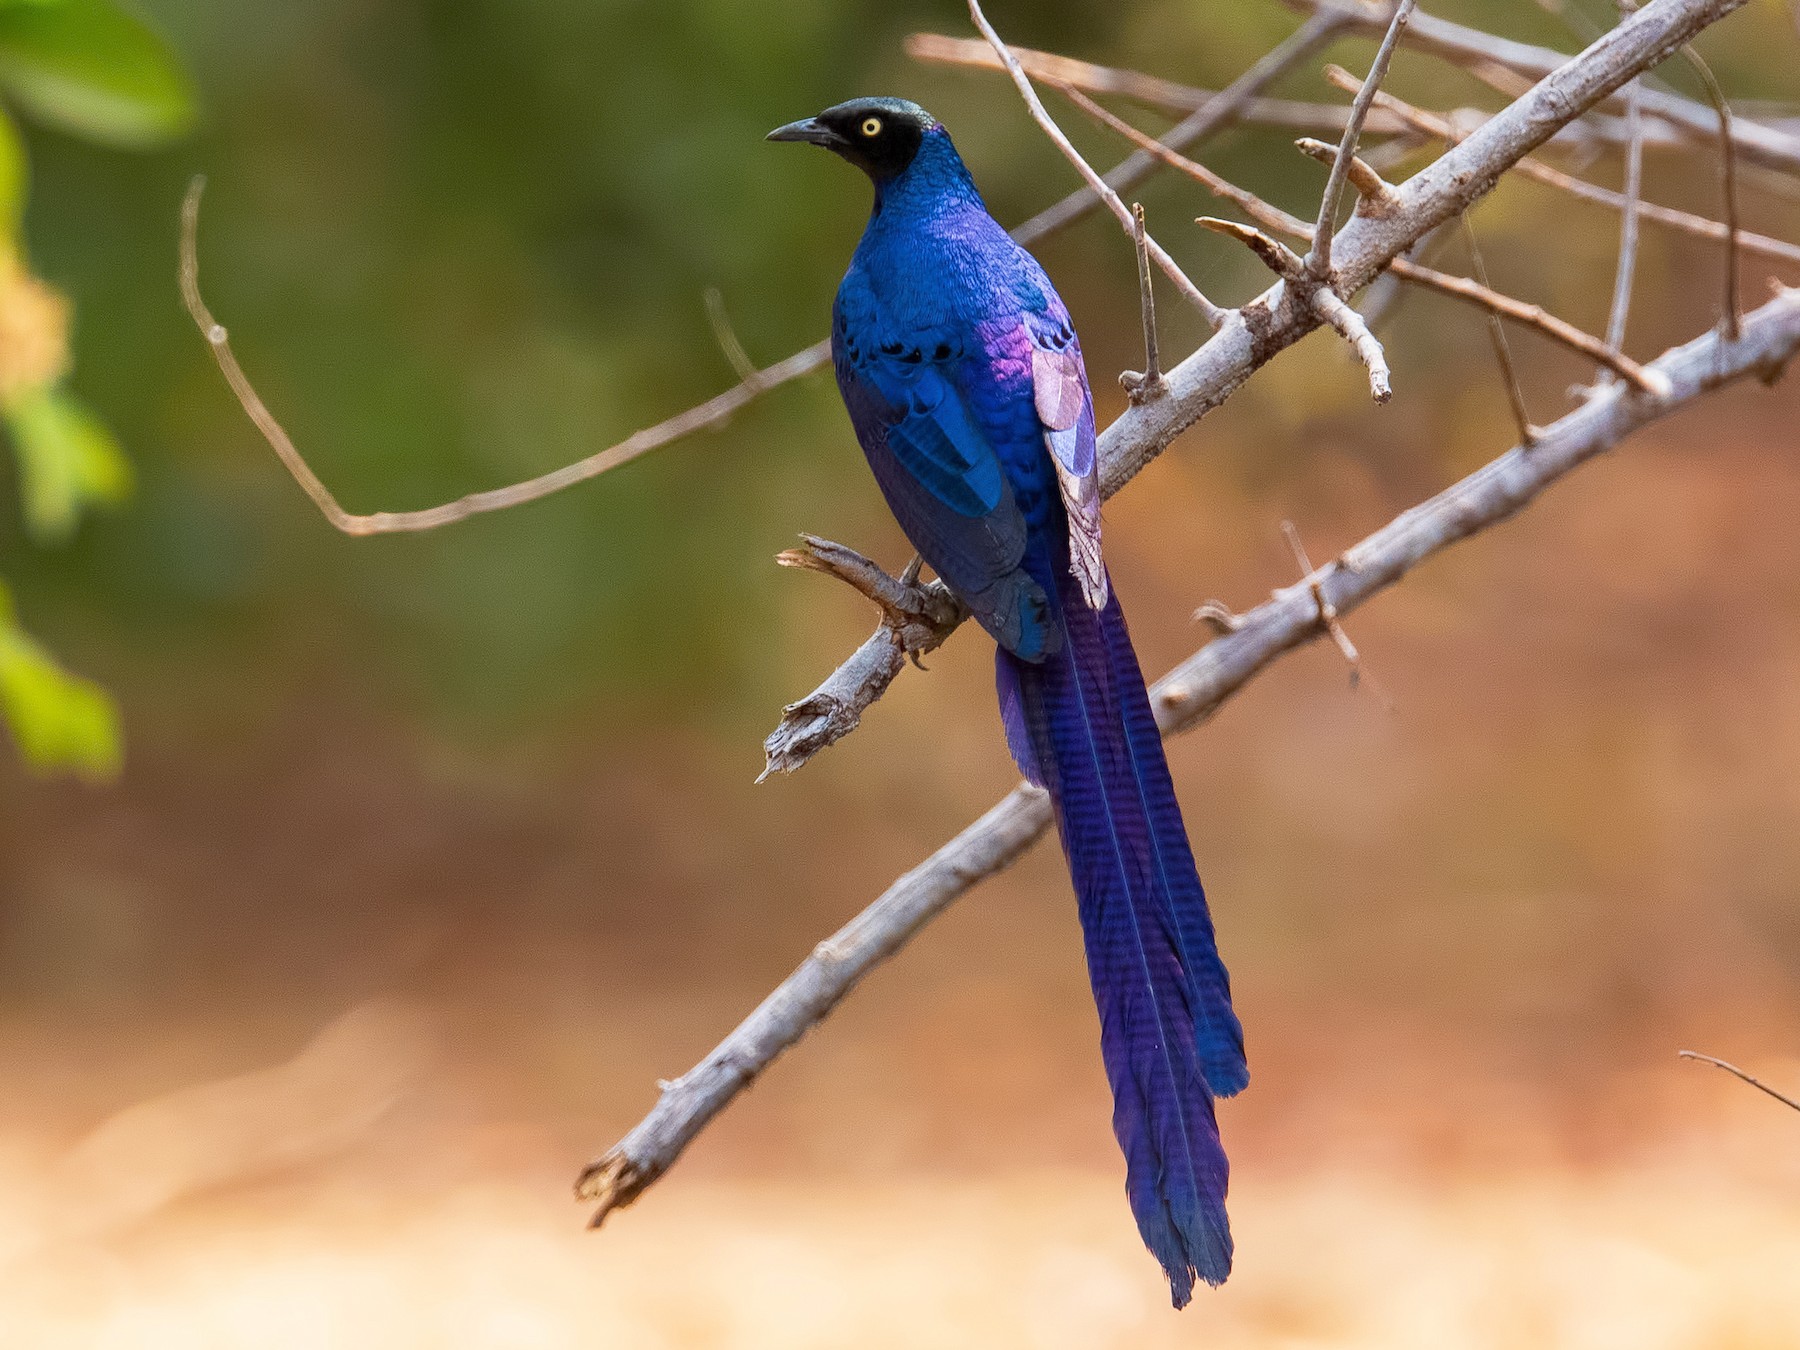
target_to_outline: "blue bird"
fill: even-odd
[[[873,212],[836,297],[831,341],[838,384],[859,441],[888,504],[919,553],[996,641],[996,684],[1008,745],[1024,776],[1049,790],[1074,885],[1114,1106],[1113,1129],[1127,1161],[1127,1193],[1142,1237],[1167,1274],[1176,1308],[1188,1303],[1196,1276],[1216,1286],[1228,1277],[1233,1249],[1225,1208],[1228,1172],[1213,1103],[1248,1084],[1241,1029],[1139,665],[1102,558],[1095,416],[1078,340],[1066,308],[1038,263],[992,218],[946,130],[916,103],[863,97],[777,129],[767,139],[822,145],[864,171],[874,184]]]

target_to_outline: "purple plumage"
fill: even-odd
[[[1233,1246],[1225,1213],[1228,1172],[1212,1102],[1247,1085],[1242,1035],[1141,673],[1101,556],[1095,421],[1079,345],[1065,308],[1038,264],[991,218],[945,130],[916,105],[893,99],[860,99],[777,131],[771,138],[821,143],[864,169],[875,183],[875,207],[834,305],[833,352],[840,390],[876,479],[908,538],[998,644],[996,678],[1006,738],[1023,773],[1050,792],[1078,903],[1131,1205],[1143,1239],[1165,1269],[1177,1308],[1187,1303],[1196,1277],[1217,1285],[1229,1274]]]

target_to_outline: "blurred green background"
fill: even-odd
[[[239,1344],[297,1307],[337,1310],[294,1345],[1162,1344],[1157,1335],[1376,1344],[1514,1333],[1481,1310],[1524,1288],[1518,1343],[1574,1343],[1584,1314],[1630,1331],[1647,1305],[1694,1343],[1796,1344],[1780,1278],[1744,1294],[1759,1261],[1800,1247],[1800,1176],[1728,1087],[1674,1068],[1678,1040],[1792,1069],[1800,998],[1800,550],[1793,386],[1733,391],[1585,472],[1524,518],[1432,565],[1350,623],[1395,712],[1319,650],[1293,657],[1171,754],[1251,1036],[1258,1086],[1227,1109],[1244,1278],[1172,1324],[1121,1201],[1067,881],[1047,852],[963,904],[719,1123],[643,1205],[584,1240],[564,1185],[823,936],[1009,786],[985,642],[964,633],[801,776],[756,787],[761,737],[871,626],[857,598],[771,561],[803,529],[905,561],[825,371],[769,395],[731,422],[545,502],[420,536],[347,540],[322,522],[230,398],[174,287],[178,206],[191,174],[208,175],[200,238],[205,293],[266,399],[350,511],[421,508],[571,462],[733,383],[702,300],[715,287],[759,364],[815,341],[867,207],[867,186],[830,157],[762,144],[766,129],[860,92],[913,96],[949,124],[999,218],[1019,221],[1075,185],[998,76],[908,63],[908,32],[968,33],[961,3],[153,2],[140,10],[177,64],[132,148],[75,133],[0,84],[30,161],[22,257],[73,306],[72,370],[62,385],[121,448],[114,499],[67,531],[31,530],[15,456],[0,456],[0,575],[33,642],[117,701],[125,756],[116,782],[42,776],[0,753],[0,1253],[30,1344]],[[1507,446],[1511,427],[1478,315],[1413,295],[1385,323],[1399,395],[1379,412],[1340,345],[1316,337],[1275,362],[1108,508],[1108,550],[1147,670],[1159,672],[1202,641],[1187,615],[1213,595],[1243,609],[1292,578],[1281,519],[1326,557]],[[994,0],[987,12],[1009,40],[1218,88],[1296,26],[1281,4]],[[1521,183],[1474,213],[1496,283],[1597,332],[1605,324],[1617,220]],[[1110,220],[1090,219],[1039,250],[1079,322],[1103,418],[1141,352],[1131,251]],[[1718,251],[1649,228],[1628,348],[1648,357],[1716,316]],[[1734,98],[1795,100],[1800,39],[1782,3],[1755,0],[1700,44]],[[1252,260],[1187,223],[1218,204],[1168,177],[1142,190],[1157,235],[1215,298],[1237,303],[1266,284]],[[1236,130],[1201,158],[1308,215],[1323,174],[1275,132]],[[1530,0],[1442,0],[1432,12],[1573,51],[1569,28]],[[1716,210],[1710,156],[1653,152],[1646,183],[1658,201]],[[1498,105],[1466,76],[1403,53],[1391,83],[1423,106]],[[1516,337],[1535,419],[1550,422],[1589,370]],[[1800,239],[1796,197],[1747,174],[1746,224]],[[1317,66],[1367,67],[1371,43],[1342,41],[1279,90],[1338,103]],[[104,775],[106,705],[86,685],[75,759]],[[1124,151],[1061,104],[1052,110],[1097,163]],[[1164,352],[1189,350],[1202,328],[1165,295]],[[1631,1208],[1649,1190],[1681,1198],[1655,1223]],[[1565,1266],[1600,1272],[1571,1292],[1540,1277]],[[1617,156],[1563,165],[1616,184]],[[905,1261],[916,1307],[880,1278]],[[831,1289],[837,1322],[799,1318]]]

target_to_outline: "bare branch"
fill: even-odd
[[[1499,66],[1539,80],[1571,60],[1567,53],[1501,38],[1419,11],[1409,23],[1405,38],[1408,46],[1457,64],[1480,79],[1491,74],[1490,67]],[[1733,142],[1745,160],[1791,174],[1800,173],[1800,136],[1753,122],[1738,120],[1733,127]],[[1686,136],[1691,143],[1711,143],[1716,135],[1717,120],[1714,110],[1693,100],[1647,88],[1642,91],[1642,111]],[[1389,22],[1388,6],[1360,0],[1282,0],[1290,8],[1318,17],[1330,14],[1345,22],[1350,30],[1373,36],[1383,33]],[[1612,106],[1614,90],[1599,106]]]
[[[1312,293],[1310,301],[1320,318],[1348,343],[1367,370],[1372,398],[1379,405],[1384,405],[1392,399],[1391,373],[1383,347],[1361,315],[1331,288],[1320,285]]]
[[[1161,396],[1166,392],[1158,344],[1152,274],[1150,270],[1144,210],[1141,203],[1133,203],[1132,208],[1141,309],[1141,317],[1146,353],[1145,369],[1141,372],[1124,371],[1120,374],[1120,383],[1134,403]]]
[[[227,331],[208,310],[200,294],[197,249],[198,214],[204,179],[196,177],[191,184],[182,208],[180,283],[184,302],[238,401],[284,465],[329,522],[343,533],[360,536],[429,530],[474,516],[534,501],[618,467],[687,435],[720,425],[766,390],[808,374],[829,361],[829,344],[822,341],[760,371],[732,389],[581,460],[535,478],[498,489],[472,494],[447,504],[415,511],[357,514],[346,511],[315,474],[241,368],[229,344]]]
[[[1679,52],[1701,78],[1718,117],[1722,183],[1727,231],[1723,314],[1722,319],[1727,337],[1735,341],[1741,327],[1741,304],[1739,274],[1739,214],[1736,181],[1736,149],[1733,134],[1733,114],[1721,88],[1710,67],[1691,44],[1684,44]]]
[[[1729,1073],[1796,1111],[1800,1111],[1800,1101],[1795,1100],[1768,1086],[1755,1077],[1727,1061],[1693,1051],[1683,1050],[1678,1052],[1678,1056],[1712,1065]]]
[[[1339,234],[1334,254],[1341,290],[1352,294],[1378,276],[1399,255],[1492,189],[1504,174],[1563,127],[1709,24],[1742,7],[1746,0],[1660,0],[1601,36],[1590,48],[1452,146],[1442,157],[1396,188],[1397,210],[1387,217],[1354,216]],[[1242,308],[1211,339],[1167,374],[1169,397],[1127,408],[1100,436],[1101,494],[1111,496],[1154,458],[1177,435],[1232,395],[1255,370],[1324,322],[1302,289],[1282,282]],[[861,700],[854,708],[838,708],[838,725],[854,725],[863,708],[883,693],[900,667],[890,640],[878,632],[820,689],[839,699],[847,693]],[[807,741],[809,755],[837,737],[825,734]],[[783,768],[798,767],[805,755],[785,758]]]
[[[1614,292],[1606,332],[1606,345],[1614,349],[1622,349],[1627,326],[1635,276],[1639,239],[1639,224],[1642,193],[1643,149],[1643,119],[1640,106],[1641,83],[1635,79],[1627,88],[1627,123],[1630,130],[1630,140],[1627,148],[1624,199]]]
[[[1129,236],[1135,236],[1137,229],[1132,214],[1118,194],[1085,160],[1069,141],[1039,99],[1028,77],[982,11],[979,0],[967,0],[971,18],[1005,66],[1028,109],[1030,116],[1112,213]],[[1153,238],[1145,236],[1145,244],[1151,256],[1184,297],[1197,308],[1212,328],[1217,329],[1224,323],[1227,312],[1204,295],[1179,266]]]
[[[1790,289],[1747,317],[1742,340],[1730,344],[1714,331],[1665,354],[1654,364],[1672,386],[1666,400],[1634,396],[1623,384],[1595,391],[1594,398],[1546,430],[1536,448],[1516,448],[1361,541],[1335,563],[1280,591],[1254,611],[1219,622],[1226,630],[1157,683],[1151,703],[1165,735],[1196,726],[1280,656],[1320,636],[1320,600],[1339,616],[1347,614],[1444,549],[1516,514],[1559,478],[1616,445],[1630,433],[1747,374],[1772,378],[1800,349],[1800,292]],[[580,1174],[576,1195],[595,1205],[594,1223],[637,1198],[670,1167],[704,1127],[774,1060],[828,1015],[868,972],[893,955],[921,928],[979,882],[1009,866],[1049,829],[1052,808],[1042,790],[1020,784],[991,810],[893,885],[860,915],[823,943],[693,1070],[664,1085],[653,1109],[620,1142]]]
[[[1348,173],[1359,148],[1362,129],[1375,95],[1384,79],[1401,35],[1416,4],[1416,0],[1397,0],[1389,23],[1362,89],[1355,98],[1337,154],[1333,160],[1315,230],[1313,246],[1307,257],[1307,272],[1315,281],[1324,282],[1330,277],[1337,215]]]

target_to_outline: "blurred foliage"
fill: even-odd
[[[106,779],[115,776],[121,763],[116,711],[110,697],[95,684],[64,672],[17,624],[10,593],[0,585],[0,709],[11,726],[27,762],[39,769],[71,769],[91,778]]]
[[[131,467],[107,427],[63,385],[69,366],[69,306],[59,292],[27,271],[18,232],[28,196],[28,161],[17,128],[0,110],[0,389],[0,412],[18,459],[23,519],[28,536],[38,544],[66,542],[87,507],[120,503],[131,491]],[[134,148],[156,146],[187,130],[193,118],[193,95],[171,51],[143,21],[109,0],[0,0],[0,93],[38,122],[99,143]],[[0,590],[0,707],[28,763],[43,771],[69,769],[91,777],[111,777],[121,756],[116,712],[109,698],[88,682],[68,676],[18,627],[10,594]]]

